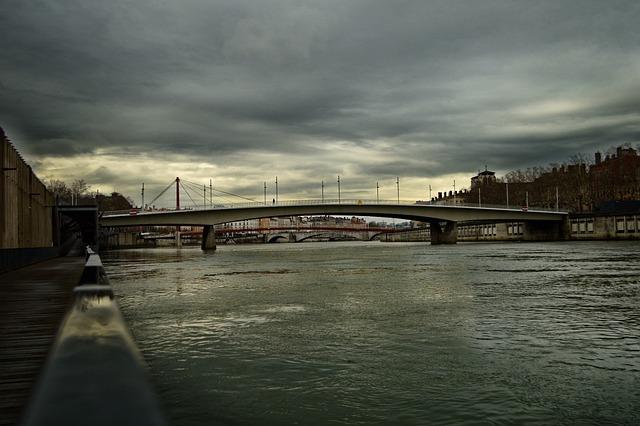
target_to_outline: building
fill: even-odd
[[[474,188],[480,185],[494,183],[496,182],[495,172],[488,170],[485,165],[485,171],[480,172],[475,176],[471,178],[471,188]]]
[[[440,205],[462,205],[466,203],[465,199],[468,192],[465,188],[464,190],[460,190],[444,192],[438,192],[438,197],[431,200],[433,204]]]
[[[615,155],[607,155],[603,161],[600,152],[595,154],[595,164],[589,168],[589,190],[592,200],[592,204],[596,207],[603,203],[610,201],[617,201],[640,200],[640,156],[636,150],[630,147],[621,147],[617,147]]]

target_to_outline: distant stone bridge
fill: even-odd
[[[367,241],[382,233],[381,231],[368,231],[366,228],[358,231],[349,231],[347,232],[337,229],[333,231],[311,231],[313,230],[301,231],[275,232],[265,234],[265,242],[269,243],[286,241],[289,242],[302,242],[310,239],[323,240],[356,240]]]

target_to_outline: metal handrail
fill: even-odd
[[[143,426],[162,426],[167,424],[160,403],[148,377],[148,368],[133,338],[114,298],[112,287],[100,281],[74,287],[74,300],[61,325],[38,383],[31,397],[22,426],[32,426],[74,424],[108,425],[133,424]],[[104,271],[97,253],[90,254],[84,269],[97,268]]]

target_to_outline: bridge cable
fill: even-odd
[[[200,194],[203,194],[202,190],[206,188],[207,190],[204,194],[204,198],[203,198],[205,207],[206,206],[208,201],[213,203],[213,196],[209,196],[208,191],[209,193],[208,188],[202,186],[196,183],[188,181],[181,181],[183,182],[188,185],[189,185],[192,190],[197,194],[196,198],[198,199],[202,196]]]
[[[203,188],[199,185],[192,182],[186,181],[181,181],[181,183],[184,182],[184,183],[189,185],[190,189],[197,193],[197,194],[201,194],[201,192]],[[205,192],[204,202],[206,207],[207,201],[213,201],[212,198],[208,197],[206,193]],[[196,198],[200,199],[200,195],[197,195]]]
[[[254,202],[258,202],[254,199],[250,198],[227,192],[220,190],[216,190],[215,188],[212,190],[228,195],[233,196],[249,201]]]
[[[190,194],[186,187],[181,182],[180,185],[184,190],[187,195],[191,201],[194,207],[196,207],[198,206],[193,199]]]
[[[193,188],[191,188],[182,183],[182,181],[181,180],[181,185],[183,189],[191,201],[193,205],[197,207],[198,205],[194,198],[193,199],[192,194]],[[197,195],[196,198],[198,198]]]
[[[243,199],[249,201],[256,202],[256,200],[251,198],[246,197],[236,194],[218,189],[217,190],[214,186],[212,189],[213,191],[222,193],[228,195]],[[183,181],[189,183],[198,187],[200,187],[200,184],[188,181]]]
[[[189,185],[191,189],[197,192],[197,193],[201,193],[202,189],[202,187],[201,185],[194,182],[188,181],[183,181],[184,183]],[[217,190],[213,188],[211,188],[213,192],[217,192]]]
[[[189,188],[197,194],[199,194],[202,188],[199,184],[181,179],[179,183],[189,185]],[[212,188],[213,192],[219,192],[225,194],[232,195],[232,196],[255,202],[253,199],[244,197],[243,196],[223,191],[218,189]],[[221,198],[228,203],[233,204],[235,201],[223,196],[219,195],[217,197]],[[200,195],[196,195],[196,198],[200,198]]]
[[[174,185],[175,181],[173,181],[163,190],[152,200],[148,203],[146,204],[148,205],[152,205]]]

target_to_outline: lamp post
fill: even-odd
[[[263,193],[264,205],[267,205],[267,185],[265,180],[263,183]]]
[[[478,206],[481,207],[482,207],[481,200],[481,189],[479,185],[478,188]]]
[[[276,204],[277,204],[279,200],[278,185],[278,178],[276,175],[275,180],[275,200]]]
[[[321,198],[323,204],[324,202],[324,180],[322,180],[321,183]]]
[[[340,183],[341,185],[340,177],[338,174],[337,179],[338,197],[338,202],[340,205],[341,201],[341,188]]]
[[[180,210],[180,192],[179,188],[180,184],[180,178],[178,177],[177,176],[175,181],[176,185],[176,210]]]
[[[453,181],[453,189],[454,203],[454,207],[457,203],[456,192],[456,188],[455,179]]]
[[[556,197],[556,211],[559,211],[559,193],[558,186],[555,187]]]
[[[509,206],[509,192],[508,181],[506,184],[506,207],[508,210]]]
[[[431,203],[432,199],[432,188],[430,184],[429,186],[429,203]]]
[[[376,182],[376,204],[379,204],[379,182]]]
[[[180,210],[180,189],[179,191],[180,183],[180,178],[176,176],[176,210]],[[175,240],[176,246],[177,248],[181,248],[181,226],[177,226],[176,229]]]
[[[396,179],[397,193],[397,203],[399,206],[400,202],[400,193],[399,182],[399,178],[397,175]]]

